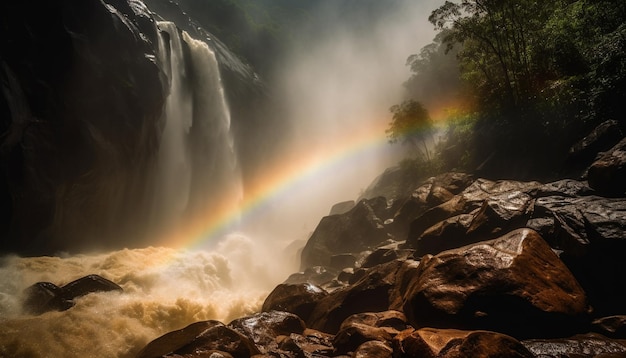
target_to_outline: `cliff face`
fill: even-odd
[[[140,0],[29,0],[20,2],[3,2],[0,6],[0,85],[0,172],[0,251],[27,254],[43,254],[63,250],[76,250],[144,245],[158,229],[153,229],[155,197],[159,195],[159,152],[166,124],[163,114],[171,83],[159,46],[168,43],[173,35],[158,28],[157,20],[165,18],[152,13]],[[258,118],[250,115],[264,96],[261,84],[250,67],[244,64],[218,40],[188,21],[179,26],[207,43],[218,59],[229,103],[238,100],[231,116],[235,130]],[[193,81],[192,60],[187,58],[185,64]],[[190,54],[189,45],[184,43],[186,56]]]
[[[130,212],[141,208],[146,199],[144,190],[150,161],[156,151],[160,129],[159,120],[165,93],[154,49],[158,34],[154,20],[143,3],[136,1],[65,0],[59,1],[33,1],[3,2],[0,6],[2,30],[0,68],[2,91],[0,99],[2,141],[0,163],[2,174],[0,187],[2,199],[2,250],[35,253],[66,248],[62,241],[67,237],[80,237],[85,241],[96,235],[115,240],[114,235],[124,236],[133,234]]]

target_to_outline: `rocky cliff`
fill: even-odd
[[[144,245],[164,228],[154,225],[155,199],[163,190],[159,184],[159,153],[164,135],[165,121],[164,110],[172,81],[159,49],[160,43],[167,43],[176,35],[159,28],[157,21],[163,19],[139,0],[59,0],[51,1],[30,0],[3,2],[0,6],[0,78],[2,90],[0,94],[0,199],[0,251],[27,254],[49,254],[59,251],[114,248]],[[255,143],[244,138],[251,132],[240,129],[260,127],[260,102],[266,98],[263,85],[251,68],[243,63],[218,40],[189,21],[180,23],[193,35],[208,42],[218,60],[226,94],[234,109],[228,119],[242,140],[234,140],[243,157]],[[261,153],[253,157],[248,155],[241,170],[246,174],[253,172]],[[214,144],[198,143],[210,152],[201,154],[201,160],[215,156]],[[191,71],[192,61],[187,59],[185,65]],[[208,174],[219,177],[219,168]]]
[[[302,271],[294,274],[273,290],[264,302],[261,313],[236,320],[227,325],[217,322],[201,322],[158,338],[143,349],[139,357],[366,357],[626,357],[626,271],[622,266],[626,245],[626,182],[614,180],[623,169],[623,140],[597,158],[588,168],[589,180],[564,179],[548,183],[485,179],[464,173],[446,173],[430,178],[411,188],[400,188],[391,179],[380,180],[371,192],[395,193],[394,201],[379,197],[362,200],[352,207],[323,218],[302,251]],[[380,188],[385,182],[393,188]],[[394,170],[385,175],[398,176]]]

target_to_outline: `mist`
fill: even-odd
[[[284,105],[282,111],[291,129],[290,137],[284,139],[282,160],[298,162],[301,175],[291,185],[288,192],[272,204],[281,231],[279,236],[305,239],[334,203],[355,199],[386,168],[398,163],[404,154],[401,147],[387,143],[385,131],[391,119],[389,107],[402,101],[407,95],[403,84],[411,74],[406,64],[407,57],[431,41],[435,33],[427,18],[440,1],[409,1],[399,0],[379,3],[325,1],[311,17],[313,21],[298,28],[285,59],[276,65],[277,96]]]

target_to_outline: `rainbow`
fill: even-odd
[[[238,223],[260,214],[272,203],[288,198],[290,194],[298,190],[304,190],[343,168],[348,163],[359,161],[366,163],[368,159],[378,151],[389,145],[385,132],[389,124],[388,114],[386,119],[383,115],[379,120],[367,121],[373,125],[353,129],[349,136],[333,143],[329,143],[328,147],[311,154],[306,148],[291,151],[291,155],[282,156],[280,160],[267,166],[267,175],[259,179],[248,188],[238,209],[228,205],[219,206],[210,212],[202,213],[185,225],[185,229],[166,233],[162,237],[158,242],[163,246],[193,248],[200,247],[225,235],[235,228]],[[441,114],[442,110],[437,110],[436,127],[446,126]]]

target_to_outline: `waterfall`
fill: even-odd
[[[159,149],[155,181],[153,220],[157,228],[175,229],[191,220],[199,220],[220,210],[236,210],[242,195],[242,182],[230,127],[230,113],[225,96],[216,56],[206,43],[193,39],[185,32],[180,33],[175,24],[170,22],[159,22],[158,27],[168,35],[160,37],[159,58],[169,82],[169,92],[163,113],[164,126]]]

